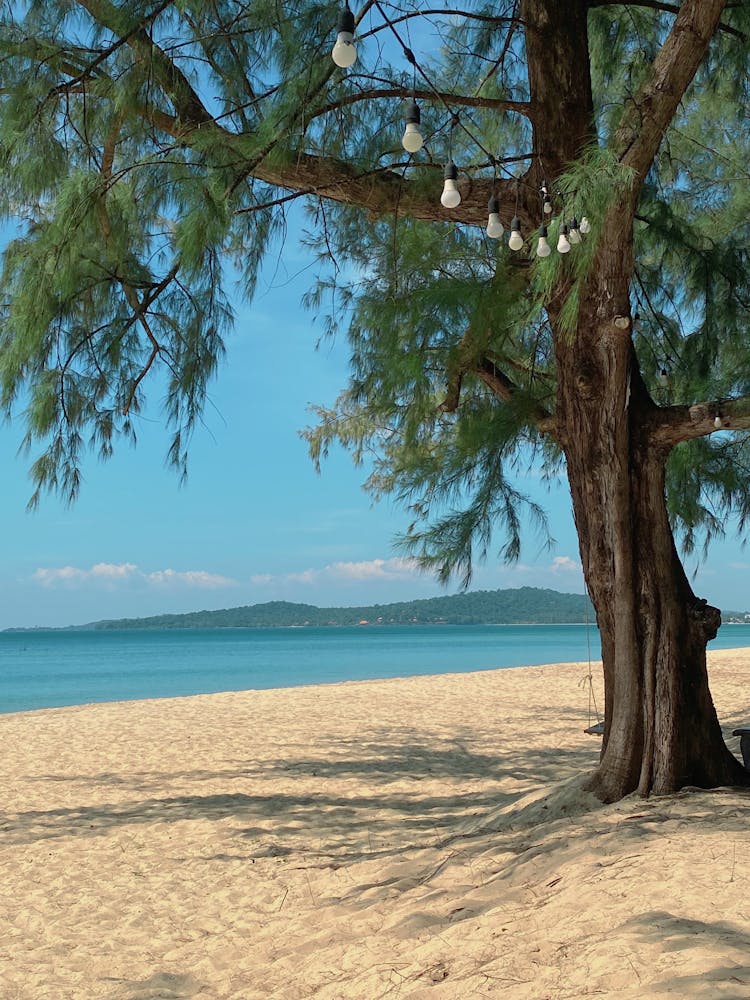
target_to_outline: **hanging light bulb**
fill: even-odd
[[[552,213],[553,206],[545,180],[540,188],[543,201],[543,212],[548,215]]]
[[[583,216],[580,223],[579,229],[580,233],[585,234],[590,233],[591,226],[589,221],[587,217]]]
[[[355,27],[355,20],[354,15],[348,4],[340,11],[337,26],[337,38],[331,54],[334,63],[341,68],[347,68],[353,65],[357,57],[356,47],[353,43],[353,38]]]
[[[662,367],[657,377],[660,386],[664,389],[670,388],[671,380],[669,371],[666,367]]]
[[[570,251],[571,247],[568,237],[569,230],[567,224],[563,223],[560,230],[559,238],[557,244],[557,250],[561,253],[567,253]]]
[[[547,226],[543,224],[540,226],[539,233],[539,237],[536,252],[537,256],[541,258],[545,258],[549,256],[552,251],[547,239],[548,233]]]
[[[569,242],[572,244],[580,244],[582,241],[578,221],[574,215],[569,224]]]
[[[457,169],[455,163],[450,159],[445,167],[444,174],[444,188],[440,199],[443,207],[450,209],[456,208],[461,203],[461,195],[457,187]]]
[[[520,222],[518,217],[514,216],[511,223],[511,229],[509,241],[509,248],[514,251],[517,251],[521,249],[523,245],[523,238],[520,229]]]
[[[410,153],[415,153],[423,147],[424,140],[419,127],[421,119],[420,111],[416,102],[413,98],[407,103],[405,116],[406,124],[404,134],[402,138],[402,144],[405,150]]]
[[[499,202],[496,196],[492,195],[488,201],[488,221],[486,230],[488,236],[494,239],[498,239],[502,237],[504,231],[499,214]]]
[[[718,413],[714,419],[714,427],[717,429],[721,429],[723,425],[722,419],[720,415]]]

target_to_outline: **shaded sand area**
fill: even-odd
[[[165,1000],[194,997],[218,1000],[414,997],[458,999],[505,995],[515,1000],[616,997],[750,998],[750,795],[738,791],[694,792],[603,807],[580,791],[580,776],[596,762],[600,740],[582,734],[587,721],[586,665],[569,664],[476,673],[91,706],[0,716],[3,759],[0,804],[0,997],[4,1000]],[[727,730],[750,721],[750,650],[714,652],[710,669],[717,708]]]

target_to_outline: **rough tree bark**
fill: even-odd
[[[664,473],[669,448],[655,440],[649,429],[654,406],[642,384],[629,336],[612,325],[607,331],[596,328],[596,339],[579,335],[575,348],[558,349],[560,394],[557,419],[562,437],[584,572],[601,631],[605,686],[605,731],[601,760],[590,786],[604,801],[613,801],[637,789],[642,795],[670,793],[688,784],[704,787],[750,783],[750,775],[726,748],[709,690],[706,666],[706,643],[718,632],[720,612],[693,595],[676,550],[665,504]]]
[[[605,728],[601,761],[589,785],[604,801],[614,801],[637,789],[641,794],[670,793],[686,785],[750,784],[750,775],[726,748],[710,694],[706,668],[706,645],[721,624],[719,611],[694,597],[676,551],[666,509],[664,479],[668,450],[681,436],[655,433],[657,409],[641,378],[629,327],[615,325],[615,316],[629,318],[629,285],[633,274],[632,225],[639,188],[670,120],[704,53],[725,4],[719,0],[686,0],[674,27],[618,136],[622,162],[634,168],[635,183],[612,208],[580,308],[578,329],[571,334],[559,329],[554,308],[549,313],[555,336],[558,395],[555,416],[556,437],[564,450],[584,573],[601,632],[605,683]],[[591,138],[593,117],[586,39],[587,0],[561,4],[545,0],[523,0],[529,74],[537,147],[554,174],[575,158]]]

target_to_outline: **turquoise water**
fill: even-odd
[[[586,625],[528,626],[417,626],[281,629],[222,629],[137,631],[0,633],[0,713],[93,702],[165,697],[233,690],[274,688],[352,680],[458,672],[555,662],[588,660]],[[710,648],[750,647],[750,625],[724,626]],[[592,660],[600,657],[599,635],[593,626],[588,632]]]

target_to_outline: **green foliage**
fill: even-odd
[[[413,47],[430,83],[410,65],[377,7],[368,9],[358,33],[367,37],[355,70],[342,73],[328,58],[339,4],[321,2],[104,0],[35,0],[0,12],[0,215],[16,227],[0,273],[0,404],[7,416],[24,416],[35,494],[51,489],[75,497],[86,450],[108,458],[118,438],[135,439],[138,417],[152,395],[161,396],[171,435],[167,459],[184,475],[189,442],[233,320],[223,285],[231,264],[251,298],[263,258],[285,233],[288,203],[306,194],[311,247],[319,262],[319,277],[307,303],[351,343],[351,382],[306,434],[317,463],[335,443],[372,464],[369,490],[410,506],[415,519],[400,545],[444,579],[456,572],[467,583],[474,561],[496,548],[503,558],[516,559],[526,519],[545,530],[542,512],[522,497],[518,478],[532,463],[553,480],[562,466],[556,443],[538,432],[541,416],[554,416],[557,386],[547,305],[562,292],[559,333],[574,338],[606,216],[633,182],[611,149],[618,127],[673,22],[673,14],[653,7],[602,5],[588,14],[596,141],[553,182],[558,213],[549,227],[552,242],[562,218],[587,215],[593,230],[575,253],[542,260],[512,254],[474,229],[397,217],[375,219],[361,209],[326,201],[302,181],[277,182],[318,157],[354,179],[385,170],[410,193],[438,192],[441,164],[450,151],[465,177],[486,181],[527,167],[532,133],[527,117],[480,106],[456,111],[439,99],[421,101],[424,152],[409,158],[400,147],[403,103],[371,94],[417,86],[499,100],[528,100],[523,31],[514,2],[469,2],[467,14],[422,20],[394,7],[400,41]],[[750,31],[750,7],[728,4],[723,21],[735,32],[720,32],[668,131],[639,197],[631,307],[640,315],[634,339],[644,378],[657,403],[684,403],[749,395],[750,215],[747,48],[735,33]],[[678,448],[668,466],[671,516],[690,547],[747,511],[747,436],[735,434]]]
[[[457,573],[468,583],[476,553],[482,558],[489,551],[493,530],[502,523],[507,530],[500,554],[506,559],[518,558],[523,511],[545,531],[543,512],[524,497],[508,476],[529,464],[538,440],[532,413],[537,405],[549,402],[553,387],[549,340],[542,322],[527,323],[526,280],[504,255],[498,258],[493,247],[477,243],[476,235],[454,226],[449,232],[428,223],[401,220],[358,228],[356,242],[361,275],[347,285],[337,282],[338,308],[347,307],[353,371],[351,383],[332,409],[317,408],[318,426],[305,432],[317,463],[335,440],[347,446],[357,461],[370,454],[375,468],[366,485],[376,497],[392,495],[410,507],[415,521],[398,544],[445,580]],[[518,389],[510,403],[500,408],[472,369],[487,355],[497,359],[499,367],[512,362]],[[441,410],[452,382],[461,378],[461,391],[454,414]],[[342,213],[341,224],[349,230],[358,220],[350,213]]]
[[[750,438],[746,435],[732,435],[720,433],[709,438],[702,438],[678,445],[671,453],[667,467],[669,486],[667,497],[671,520],[682,536],[684,549],[687,554],[693,553],[702,537],[704,555],[712,538],[724,536],[730,516],[736,518],[738,534],[744,536],[750,517]]]

